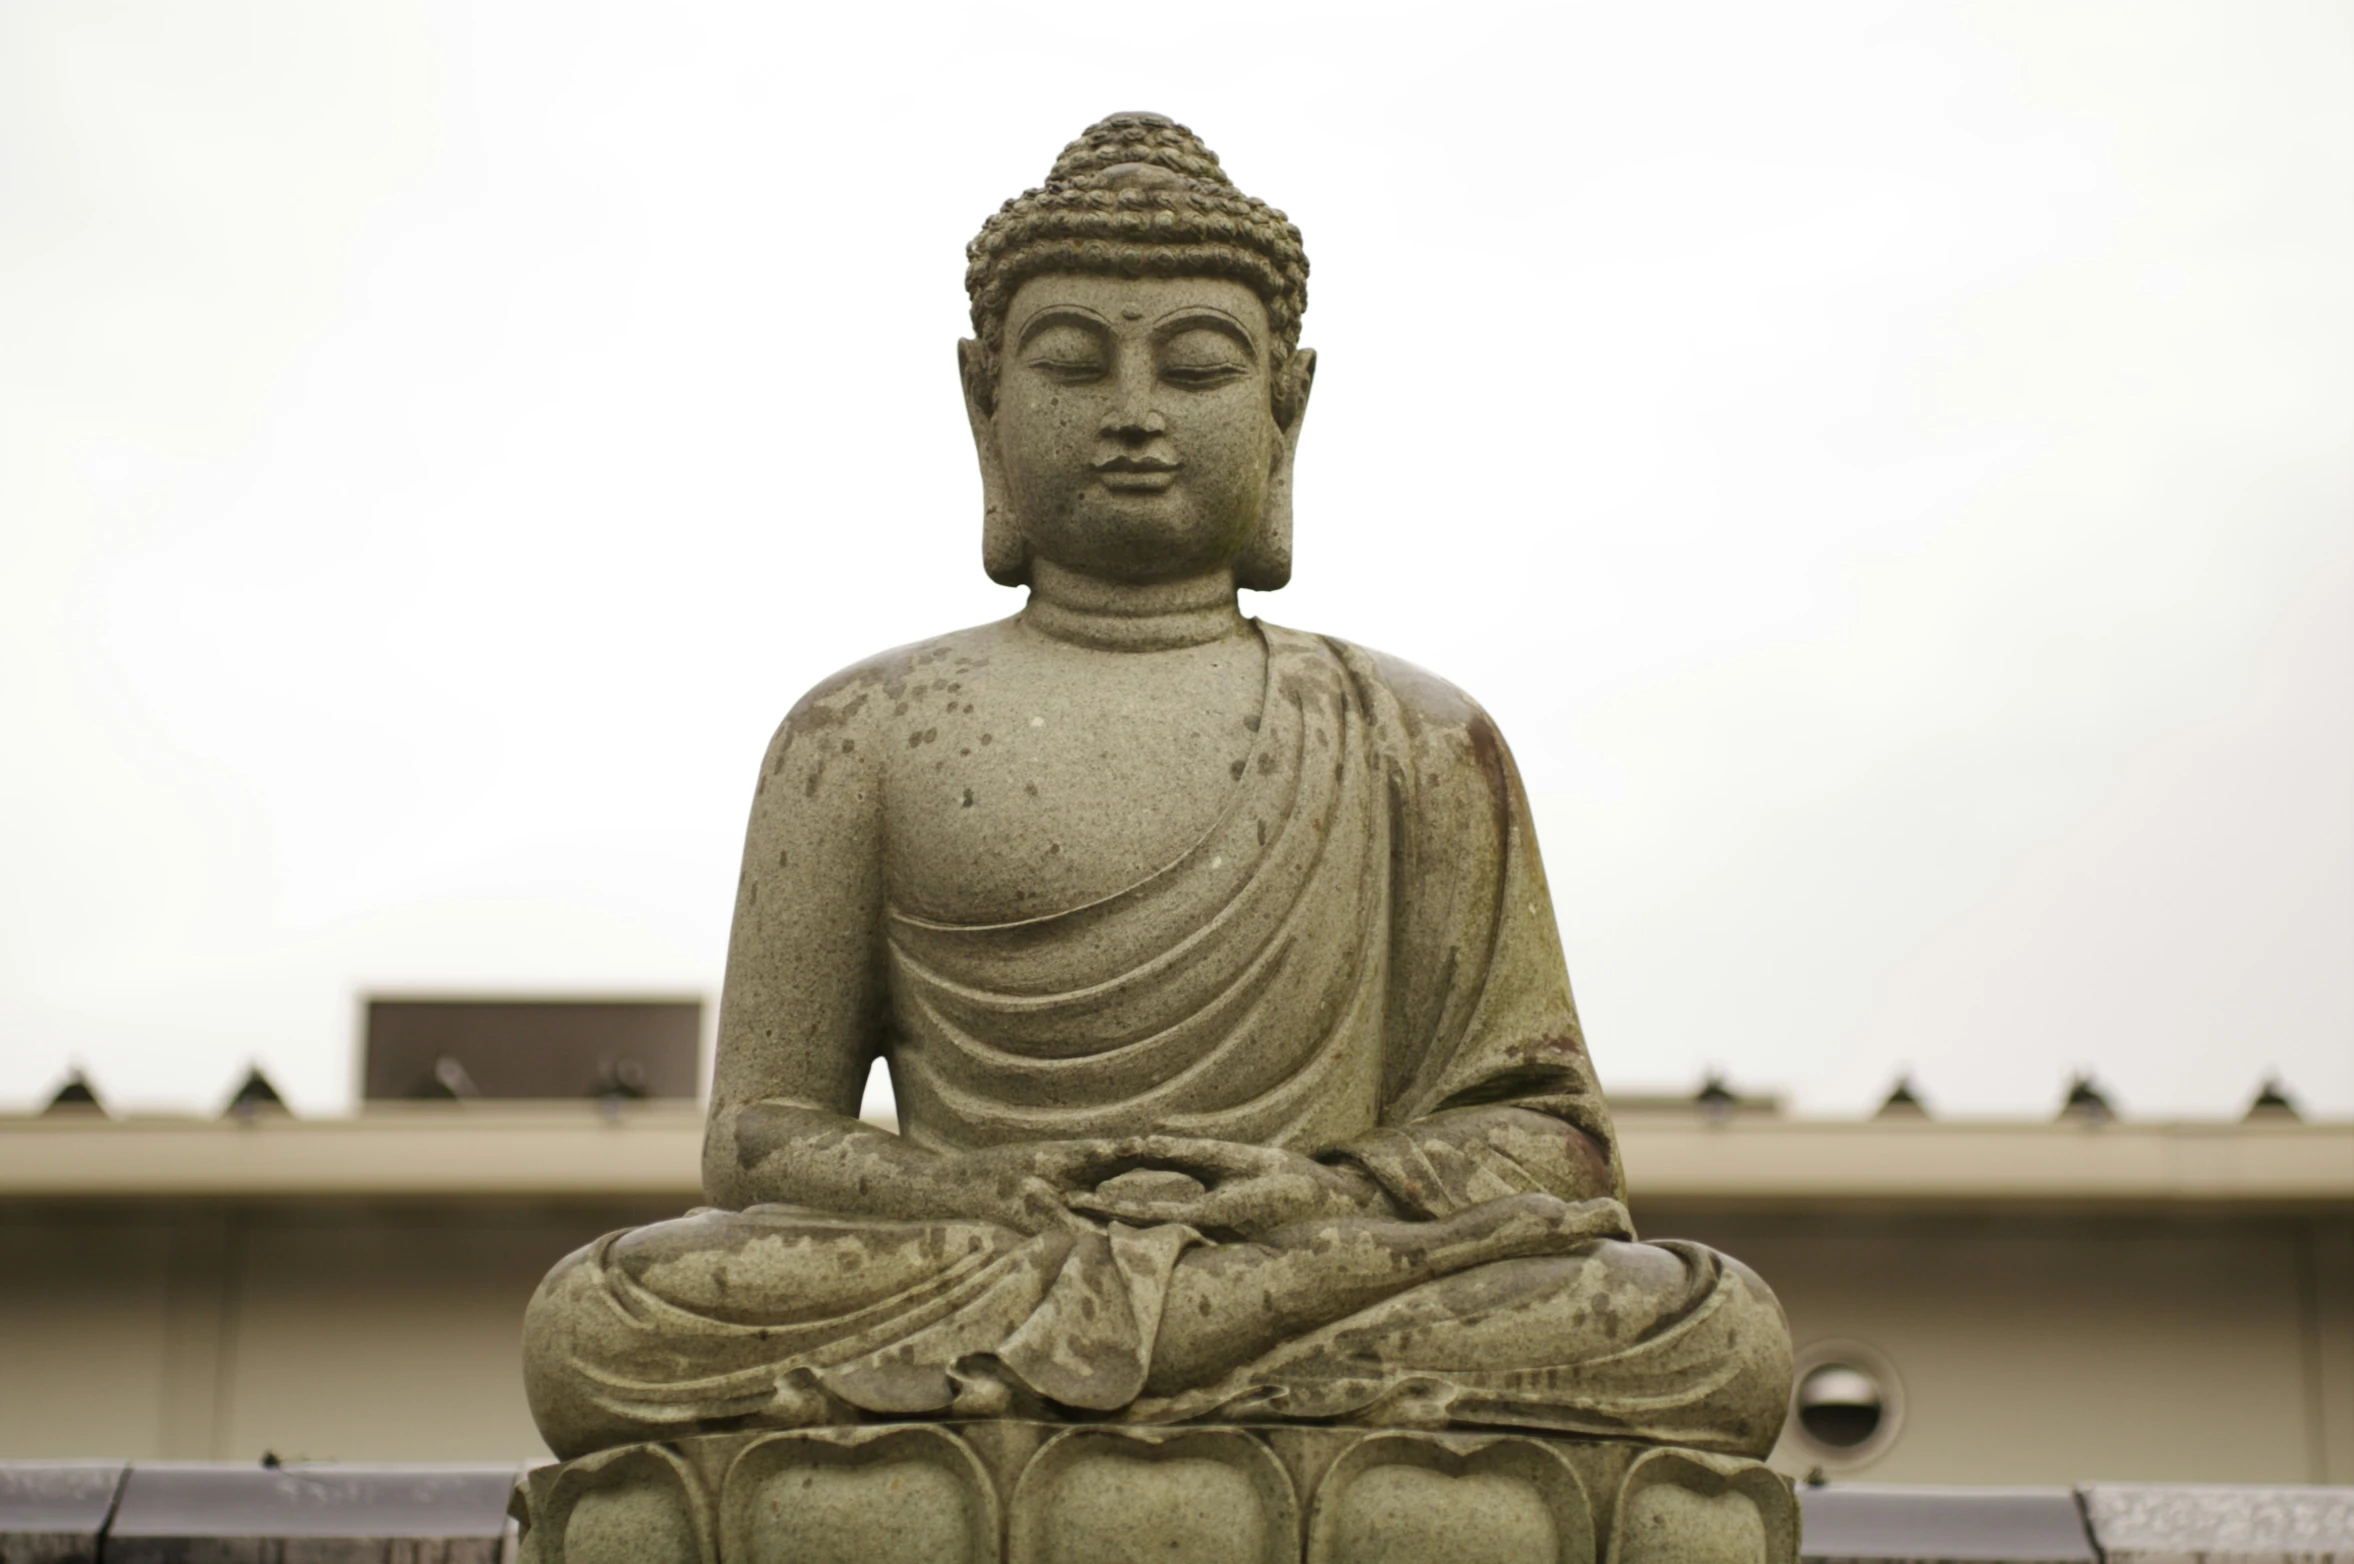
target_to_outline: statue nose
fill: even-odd
[[[1166,423],[1161,413],[1152,409],[1140,409],[1126,406],[1113,409],[1103,420],[1098,431],[1104,435],[1131,440],[1159,435],[1166,432]]]

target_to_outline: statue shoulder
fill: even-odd
[[[1495,725],[1483,707],[1469,694],[1446,679],[1400,657],[1330,636],[1319,636],[1358,682],[1380,690],[1415,736],[1467,733],[1476,730],[1495,736]],[[1278,634],[1297,636],[1301,633],[1276,630]]]
[[[918,690],[928,690],[936,680],[952,682],[987,662],[1006,633],[1010,620],[960,630],[882,651],[840,670],[817,683],[794,704],[777,729],[769,747],[768,762],[773,768],[801,749],[823,752],[829,757],[878,759],[885,751],[876,739]]]
[[[1509,746],[1490,715],[1473,697],[1451,682],[1404,659],[1330,637],[1318,637],[1344,667],[1366,702],[1375,738],[1412,779],[1428,820],[1483,821],[1480,831],[1508,824],[1518,810],[1521,785]],[[1449,799],[1463,807],[1446,807]]]

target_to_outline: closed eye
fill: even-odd
[[[1247,366],[1230,363],[1165,365],[1161,372],[1163,379],[1184,387],[1202,389],[1225,384],[1251,373]]]
[[[1069,383],[1075,383],[1100,377],[1105,371],[1100,359],[1088,358],[1064,358],[1041,355],[1024,360],[1026,364],[1051,378]]]
[[[1101,321],[1063,311],[1048,311],[1032,322],[1019,346],[1024,365],[1058,382],[1071,383],[1097,378],[1106,372],[1107,354]]]

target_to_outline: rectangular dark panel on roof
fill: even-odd
[[[126,1469],[122,1462],[0,1462],[0,1559],[9,1564],[96,1564],[102,1535]]]
[[[699,1095],[701,1000],[466,999],[374,998],[367,1002],[363,1097],[373,1101],[434,1098],[575,1099],[611,1094],[689,1100]]]
[[[506,1502],[520,1468],[508,1466],[399,1467],[335,1466],[273,1468],[180,1463],[138,1463],[131,1468],[106,1543],[106,1564],[497,1564],[507,1528]]]
[[[1836,1485],[1799,1490],[1803,1516],[1801,1558],[1826,1564],[1941,1564],[1945,1561],[2003,1561],[2008,1564],[2090,1564],[2097,1559],[2073,1491],[2065,1488],[1915,1488],[1874,1485]]]

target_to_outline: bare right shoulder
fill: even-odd
[[[981,677],[1009,635],[1016,633],[1010,619],[963,629],[877,653],[822,680],[797,701],[773,735],[762,769],[761,793],[799,778],[802,792],[814,801],[835,774],[856,773],[871,779],[890,753],[882,739],[910,710],[953,685]]]
[[[715,1190],[735,1189],[736,1149],[723,1110],[763,1100],[796,1104],[843,1116],[855,1115],[867,1067],[880,1041],[885,1001],[877,982],[891,736],[911,703],[931,698],[933,682],[961,683],[988,659],[1000,636],[985,626],[880,653],[824,680],[794,705],[767,748],[747,823],[721,1011],[719,1058],[714,1084]]]

